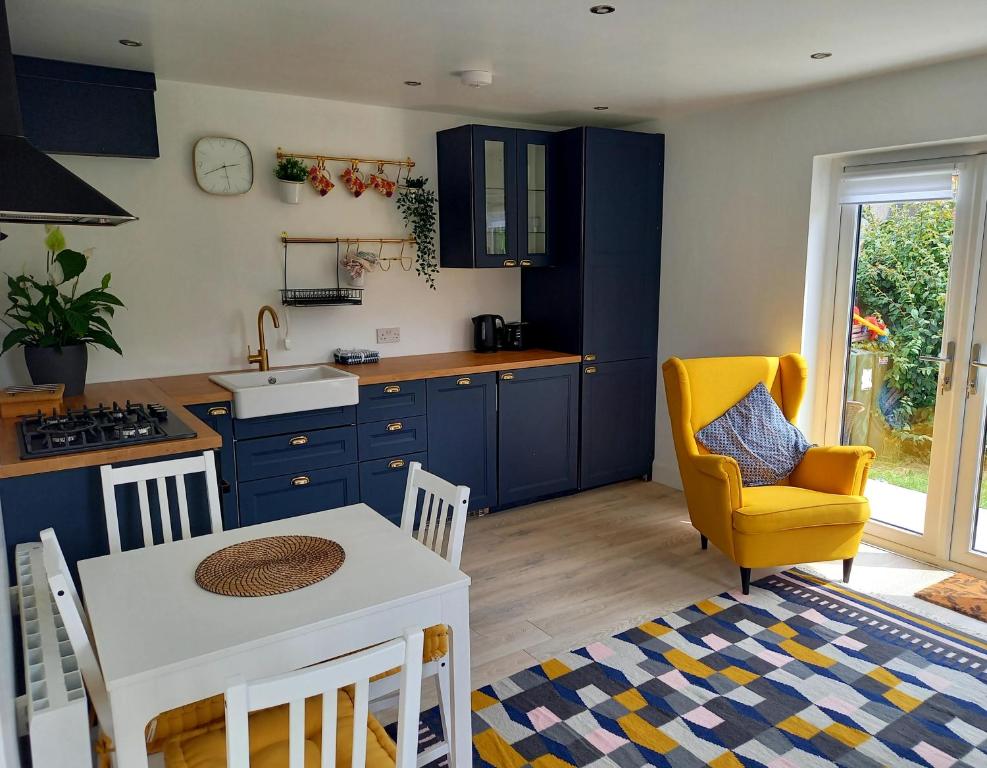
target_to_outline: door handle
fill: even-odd
[[[978,388],[979,369],[983,368],[987,368],[987,361],[981,361],[980,356],[982,347],[980,343],[975,343],[972,348],[968,374],[967,389],[968,396],[976,395]]]
[[[468,377],[462,377],[457,380],[457,385],[466,386],[471,384],[471,379]]]
[[[505,259],[503,262],[503,266],[506,267],[516,267],[518,262],[514,259]]]
[[[405,460],[401,459],[394,459],[388,463],[388,467],[392,469],[399,469],[405,467]]]
[[[521,260],[520,261],[520,266],[524,267],[527,266],[532,266],[533,263],[532,260],[527,259],[523,259]]]
[[[297,476],[291,479],[290,484],[296,487],[305,486],[309,485],[311,481],[310,477],[305,475]]]
[[[398,385],[389,385],[384,387],[383,392],[387,394],[392,394],[401,392],[401,387]]]
[[[919,361],[939,364],[944,366],[942,370],[942,391],[947,392],[951,390],[953,377],[953,369],[955,354],[955,342],[951,341],[947,343],[945,355],[940,356],[932,355],[924,355],[919,357]]]
[[[514,379],[515,377],[514,373],[510,372],[505,372],[500,377],[502,381],[509,381]]]
[[[402,422],[393,422],[386,425],[386,431],[391,432],[400,431],[404,428]]]
[[[596,366],[588,366],[584,368],[584,374],[589,375],[594,374],[598,371]]]
[[[207,413],[211,416],[221,416],[228,415],[229,411],[230,410],[226,407],[219,406],[208,409]]]
[[[294,446],[301,446],[305,445],[309,442],[309,438],[303,434],[298,436],[292,437],[289,441],[289,445]]]

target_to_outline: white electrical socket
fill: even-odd
[[[396,343],[400,341],[400,327],[391,327],[387,328],[380,328],[376,329],[376,333],[377,343],[381,344],[386,343]]]

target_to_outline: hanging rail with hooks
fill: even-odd
[[[358,252],[362,244],[381,246],[376,256],[376,260],[380,265],[381,271],[389,271],[391,262],[399,262],[405,272],[413,269],[413,255],[404,253],[406,246],[415,246],[416,240],[412,237],[357,237],[337,236],[333,237],[291,236],[282,231],[280,238],[284,248],[284,286],[282,290],[282,305],[290,306],[344,305],[362,305],[362,288],[342,288],[339,284],[339,246],[345,245],[348,253],[350,246],[356,244]],[[301,289],[288,287],[288,247],[292,244],[323,244],[336,246],[336,266],[337,288]],[[401,250],[398,256],[382,256],[384,245],[401,245]]]
[[[353,165],[359,165],[363,164],[381,166],[389,165],[406,168],[410,171],[416,165],[410,156],[402,160],[340,156],[291,152],[279,147],[276,154],[278,160],[288,157],[310,160],[320,164],[327,162],[341,162]]]

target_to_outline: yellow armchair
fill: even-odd
[[[787,479],[774,486],[743,487],[738,463],[730,457],[711,454],[696,441],[694,434],[743,398],[759,381],[764,383],[787,418],[794,422],[804,395],[807,373],[806,361],[798,354],[777,357],[671,358],[663,364],[663,376],[677,459],[691,522],[700,533],[701,547],[706,550],[709,540],[740,567],[743,593],[748,595],[751,569],[824,560],[842,559],[844,582],[848,578],[870,510],[863,493],[874,450],[863,446],[812,447]]]

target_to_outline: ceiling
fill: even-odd
[[[987,52],[987,1],[971,0],[609,0],[617,12],[601,16],[588,12],[594,0],[147,0],[7,0],[13,47],[19,54],[154,71],[159,78],[445,112],[456,112],[557,125],[594,124],[624,125],[674,112],[823,85],[878,73]],[[494,85],[476,90],[462,86],[455,74],[464,69],[488,69],[494,73]],[[117,43],[119,38],[141,39],[143,48],[127,48]],[[815,51],[832,51],[832,58],[819,61],[808,58]],[[404,80],[422,80],[420,88],[406,87]]]

